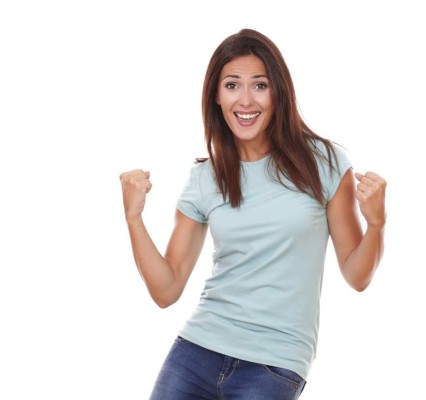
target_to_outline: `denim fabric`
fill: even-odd
[[[294,400],[298,399],[306,383],[298,374],[286,369],[254,363],[226,356],[209,350],[192,343],[178,336],[175,341],[164,363],[156,381],[150,400],[234,400],[238,399],[245,400]]]

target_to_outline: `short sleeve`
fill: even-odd
[[[341,180],[345,174],[352,166],[349,156],[346,150],[337,144],[333,144],[333,148],[335,152],[336,158],[332,157],[332,172],[328,167],[324,169],[325,174],[325,182],[326,198],[328,203],[332,199],[336,192],[340,184]]]
[[[199,206],[200,190],[199,179],[197,178],[199,170],[198,166],[193,166],[190,171],[190,175],[177,201],[176,205],[177,209],[190,218],[198,222],[203,223],[207,222],[205,215],[201,212]]]

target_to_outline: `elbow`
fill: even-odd
[[[370,283],[370,281],[365,281],[363,282],[352,282],[350,285],[353,289],[360,293],[365,291],[368,287]]]
[[[154,301],[158,307],[162,309],[166,309],[167,308],[173,304],[175,303],[171,302],[168,302],[159,300],[155,300],[154,298]]]
[[[162,309],[165,309],[177,302],[178,298],[175,298],[163,296],[152,296],[152,298],[158,307]]]
[[[371,282],[373,277],[373,273],[363,274],[345,274],[344,272],[344,278],[351,288],[358,292],[364,292],[369,286]]]
[[[355,290],[360,293],[365,291],[367,289],[368,285],[362,285],[364,286],[358,285],[360,286],[352,286],[354,290]]]
[[[156,304],[159,308],[164,309],[169,307],[177,302],[181,296],[183,291],[178,285],[174,284],[170,284],[168,285],[164,285],[160,287],[148,287],[149,293],[151,297]]]

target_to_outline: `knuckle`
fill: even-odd
[[[361,205],[362,204],[365,202],[365,198],[361,193],[358,197],[358,201]]]
[[[139,179],[134,177],[132,177],[129,181],[130,184],[136,188],[140,188],[141,187],[141,183]]]

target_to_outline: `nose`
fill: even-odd
[[[252,105],[254,101],[253,98],[253,96],[250,90],[246,88],[246,89],[240,91],[239,96],[239,105],[241,105],[243,107],[248,107]]]

